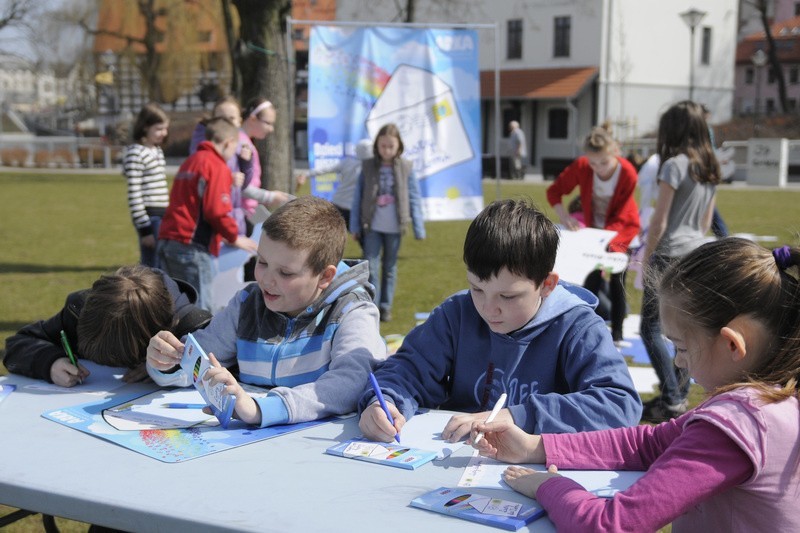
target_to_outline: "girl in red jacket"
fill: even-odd
[[[629,244],[638,233],[640,228],[638,209],[633,196],[637,180],[636,170],[627,160],[619,156],[617,143],[607,129],[595,126],[586,138],[584,144],[584,156],[578,158],[564,170],[547,190],[548,201],[555,211],[564,227],[570,230],[576,230],[583,226],[562,206],[562,198],[578,187],[584,222],[587,227],[599,228],[618,232],[607,247],[609,252],[629,252]],[[626,311],[624,273],[611,274],[609,282],[611,305],[611,325],[613,341],[622,341],[622,327]],[[583,286],[598,295],[603,282],[603,270],[596,270],[587,277]]]

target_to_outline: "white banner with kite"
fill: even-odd
[[[392,123],[398,125],[405,147],[404,156],[413,162],[423,199],[423,210],[427,220],[471,219],[483,208],[480,138],[480,91],[478,67],[478,37],[475,30],[383,27],[358,27],[316,26],[311,29],[309,52],[308,137],[310,168],[328,168],[344,157],[355,157],[355,145],[363,138],[373,139],[383,124]],[[312,194],[330,199],[338,184],[334,176],[326,175],[312,181]]]

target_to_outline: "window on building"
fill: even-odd
[[[554,57],[570,57],[571,24],[571,17],[568,16],[554,17],[554,49],[553,53]]]
[[[787,111],[789,111],[793,112],[797,110],[797,99],[793,98],[789,98],[788,100],[787,98]]]
[[[795,16],[799,16],[800,14],[800,2],[795,2],[794,7],[794,12]]]
[[[212,40],[212,32],[210,31],[199,31],[197,35],[198,41],[198,42],[205,43],[210,43]]]
[[[752,67],[747,67],[745,70],[745,84],[750,85],[752,85],[754,81],[754,68]]]
[[[797,84],[800,80],[800,68],[797,66],[793,66],[789,68],[789,83],[793,84]]]
[[[768,114],[772,114],[776,111],[775,100],[772,98],[767,98],[766,101],[766,113]]]
[[[548,112],[548,137],[551,139],[568,139],[568,120],[569,116],[568,109],[564,108],[551,108]]]
[[[522,57],[523,30],[522,19],[515,19],[507,21],[507,59],[521,59]]]
[[[774,84],[776,80],[776,75],[774,70],[770,67],[768,70],[768,83],[770,84]]]
[[[709,65],[711,58],[711,51],[712,29],[711,27],[702,27],[702,41],[700,63],[703,65]]]

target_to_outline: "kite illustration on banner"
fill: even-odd
[[[384,124],[393,123],[398,126],[406,148],[404,155],[415,162],[415,173],[418,179],[423,179],[445,169],[474,158],[474,153],[455,100],[452,89],[436,74],[424,69],[408,65],[400,65],[392,74],[385,88],[368,114],[366,125],[370,138],[375,138],[379,130]]]

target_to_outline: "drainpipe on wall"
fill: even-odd
[[[572,145],[572,157],[576,159],[579,155],[578,144],[578,134],[577,130],[578,120],[578,109],[571,99],[567,98],[565,101],[566,105],[569,110],[570,122],[570,130],[572,133],[573,140]]]

